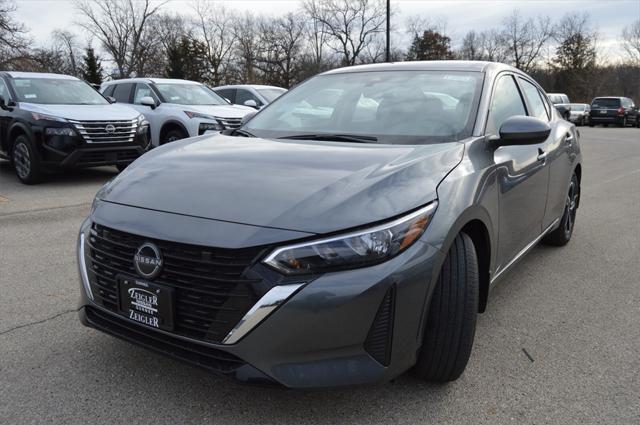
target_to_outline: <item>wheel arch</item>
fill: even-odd
[[[11,151],[16,138],[21,135],[28,137],[29,139],[33,141],[33,135],[29,126],[23,123],[18,121],[10,125],[7,133],[7,137],[4,143],[3,148],[9,155]]]
[[[188,137],[190,136],[188,131],[184,125],[180,122],[176,120],[167,120],[162,126],[159,134],[159,138],[158,143],[161,144],[164,137],[166,133],[172,130],[176,129],[182,132]]]
[[[485,312],[487,303],[493,264],[497,255],[497,245],[495,242],[497,239],[489,212],[480,205],[471,206],[461,214],[451,227],[446,237],[441,245],[442,252],[447,253],[458,234],[465,232],[472,240],[478,257],[479,277],[480,289],[478,311]]]

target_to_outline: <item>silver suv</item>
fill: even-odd
[[[117,80],[103,83],[100,90],[103,95],[114,98],[117,103],[126,103],[144,114],[150,124],[152,146],[157,146],[180,139],[239,127],[243,117],[255,109],[249,107],[232,105],[204,85],[193,81],[174,79],[152,78],[135,78]]]

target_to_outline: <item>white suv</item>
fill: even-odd
[[[232,105],[204,85],[193,81],[173,79],[153,78],[134,78],[117,80],[103,83],[100,91],[105,96],[114,98],[117,103],[126,103],[144,114],[150,125],[152,146],[157,146],[180,139],[228,129],[238,128],[244,116],[256,110],[247,106]]]

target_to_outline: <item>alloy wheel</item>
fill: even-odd
[[[577,210],[578,195],[578,190],[574,181],[572,181],[570,185],[566,202],[565,213],[565,217],[564,230],[567,235],[571,235],[573,228],[576,214]]]
[[[13,161],[16,172],[21,179],[24,179],[28,177],[31,171],[31,162],[30,153],[28,148],[25,143],[19,142],[15,147],[13,153]]]

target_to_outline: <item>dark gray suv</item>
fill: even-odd
[[[410,369],[425,381],[454,381],[463,371],[471,354],[477,314],[486,308],[489,290],[540,240],[559,247],[570,241],[580,197],[581,155],[576,128],[559,116],[538,84],[519,70],[497,63],[437,61],[359,66],[330,71],[308,80],[276,100],[239,128],[225,134],[193,138],[157,148],[140,158],[100,190],[79,235],[78,256],[82,286],[79,317],[85,325],[245,382],[268,383],[294,388],[339,386],[389,380]]]

